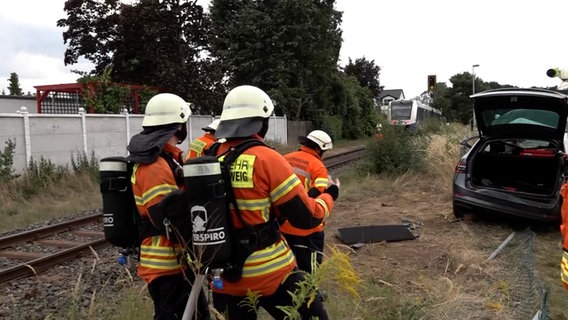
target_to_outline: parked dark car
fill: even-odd
[[[473,213],[484,212],[515,216],[532,220],[553,222],[560,221],[561,198],[559,193],[565,174],[564,138],[568,112],[567,96],[557,92],[541,89],[506,88],[485,91],[472,95],[479,136],[476,142],[470,146],[467,141],[463,142],[469,149],[456,166],[453,182],[453,212],[456,217],[463,217],[465,213]]]

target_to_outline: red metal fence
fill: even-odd
[[[75,114],[79,112],[79,108],[83,108],[89,113],[98,113],[94,105],[88,105],[85,95],[95,96],[99,87],[96,82],[86,84],[74,83],[34,86],[37,92],[36,97],[37,113],[62,114]],[[131,113],[138,114],[144,112],[143,108],[146,102],[143,94],[149,91],[160,92],[160,89],[146,86],[120,84],[119,86],[128,89],[121,106],[116,106],[117,113],[126,108]]]

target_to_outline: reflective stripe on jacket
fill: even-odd
[[[207,150],[216,140],[213,134],[206,132],[204,135],[193,140],[190,144],[188,152],[186,159],[187,160],[202,156],[205,150]]]
[[[301,146],[299,150],[286,154],[284,157],[290,164],[306,190],[313,188],[317,188],[320,192],[324,191],[328,184],[328,172],[319,154],[314,150],[305,146]],[[281,226],[281,232],[288,234],[299,236],[304,236],[324,230],[325,220],[320,225],[312,229],[306,230],[294,227],[287,221]]]
[[[231,165],[231,180],[234,193],[242,220],[247,224],[253,226],[269,221],[271,215],[278,217],[282,215],[292,220],[297,224],[309,228],[317,226],[321,221],[333,209],[333,200],[329,194],[323,194],[317,199],[309,198],[305,189],[287,161],[275,150],[262,146],[253,146],[242,153]],[[254,252],[244,262],[242,278],[235,282],[225,281],[222,290],[211,288],[217,292],[237,296],[246,296],[248,290],[257,292],[264,296],[272,295],[280,284],[293,270],[297,266],[293,253],[281,235],[281,240],[272,245]],[[243,140],[231,141],[222,144],[216,154],[220,154]],[[236,228],[243,228],[235,210],[231,210],[232,220]]]
[[[152,207],[160,202],[162,198],[171,192],[184,187],[177,185],[172,170],[166,160],[162,157],[158,157],[154,163],[148,164],[135,164],[131,180],[136,203],[139,213],[144,217],[148,217],[148,208]],[[137,271],[140,277],[149,283],[160,276],[181,273],[181,267],[178,261],[178,256],[181,251],[181,247],[171,242],[163,234],[151,237],[147,237],[142,240],[140,251],[140,262]],[[176,159],[181,159],[182,155],[182,151],[176,147],[166,144],[164,151],[171,154]]]

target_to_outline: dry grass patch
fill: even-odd
[[[5,232],[20,228],[39,221],[44,221],[51,218],[71,215],[82,211],[96,209],[102,207],[102,202],[98,183],[92,180],[90,176],[86,174],[76,175],[68,174],[68,178],[64,178],[57,183],[49,185],[43,192],[27,199],[13,193],[14,185],[17,181],[0,185],[0,200],[4,204],[0,209],[0,232]]]

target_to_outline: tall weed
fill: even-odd
[[[0,182],[4,182],[8,181],[12,179],[13,171],[13,162],[16,144],[14,143],[16,142],[9,139],[5,143],[5,147],[3,151],[0,151]]]
[[[95,155],[94,150],[91,153],[90,159],[84,152],[76,152],[72,154],[71,159],[71,164],[74,174],[86,174],[92,177],[93,181],[98,181],[99,177],[99,169],[98,160]]]

